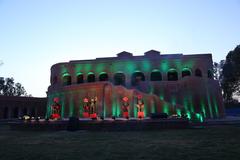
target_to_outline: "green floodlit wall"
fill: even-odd
[[[51,114],[51,107],[52,99],[50,95],[48,98],[47,106],[45,119],[46,118],[49,118]]]
[[[74,114],[74,105],[73,98],[71,95],[69,103],[69,117],[72,117]]]
[[[134,102],[133,107],[133,113],[135,114],[133,114],[136,119],[137,115],[137,108],[136,107],[137,101],[135,97],[133,101]]]
[[[126,75],[126,87],[129,89],[134,89],[130,87],[131,75],[136,71],[140,71],[144,73],[147,83],[147,87],[150,90],[145,92],[144,100],[145,106],[144,111],[145,115],[150,115],[151,113],[162,112],[166,113],[170,115],[175,113],[181,115],[184,111],[191,119],[193,113],[199,113],[198,117],[209,118],[221,117],[224,109],[221,109],[221,103],[212,88],[208,86],[210,82],[206,82],[205,87],[199,87],[204,93],[197,95],[198,89],[194,88],[182,88],[176,93],[172,93],[168,92],[168,84],[166,80],[167,73],[170,69],[174,69],[178,71],[179,82],[181,85],[181,72],[184,70],[190,70],[192,75],[195,73],[193,69],[196,64],[196,60],[168,59],[162,59],[158,61],[154,60],[154,61],[147,59],[136,61],[123,59],[125,60],[109,61],[87,61],[83,63],[75,63],[61,64],[59,68],[59,73],[61,78],[65,75],[72,75],[72,84],[76,85],[76,76],[80,74],[84,76],[85,86],[88,73],[94,73],[97,82],[101,73],[107,73],[109,77],[109,81],[112,82],[114,73],[121,72]],[[63,86],[60,90],[56,89],[50,90],[48,94],[48,100],[46,117],[49,117],[51,113],[51,107],[54,97],[60,97],[61,109],[61,117],[77,116],[81,117],[83,112],[83,97],[89,93],[94,92],[94,87],[91,89],[74,89],[76,92],[66,91]],[[121,116],[121,96],[114,91],[112,96],[108,95],[111,99],[104,97],[104,100],[101,113],[104,117],[108,117],[113,116],[117,117]],[[150,73],[155,70],[160,70],[164,82],[155,82],[159,84],[155,86],[148,82],[150,78]],[[137,117],[136,99],[132,96],[131,101],[129,114],[133,117]],[[198,86],[197,80],[196,84],[191,82],[190,85]],[[98,92],[98,96],[102,96],[102,93]],[[188,83],[187,76],[184,81]],[[151,96],[157,96],[152,100]],[[190,79],[189,82],[196,81]],[[128,91],[124,91],[126,94]],[[196,97],[198,97],[196,103]]]
[[[61,98],[61,102],[60,102],[62,106],[61,107],[61,117],[65,117],[65,98]]]
[[[149,111],[152,107],[153,106],[149,103],[151,103],[151,99],[149,98],[143,97],[144,107],[144,115],[149,115]],[[155,113],[155,112],[154,111],[154,113]]]
[[[150,94],[140,93],[145,95],[143,99],[145,105],[144,112],[145,115],[148,116],[152,113],[161,112],[167,113],[168,115],[175,114],[182,115],[183,112],[186,113],[187,117],[191,119],[193,118],[193,113],[199,114],[198,118],[214,118],[221,117],[221,114],[219,112],[219,103],[214,93],[210,90],[206,90],[205,98],[203,95],[196,95],[201,98],[199,98],[199,104],[194,97],[194,92],[187,91],[183,92],[181,96],[171,95],[170,100],[165,101],[165,98],[163,90],[160,90],[158,97],[153,98],[150,96],[155,96],[154,94]],[[84,96],[89,95],[85,93],[88,93],[93,95],[97,93],[94,88],[89,87],[89,89],[80,89],[74,92],[63,92],[48,94],[48,100],[46,117],[49,117],[51,113],[51,106],[55,97],[59,97],[61,106],[61,117],[66,117],[77,116],[82,117],[83,109],[83,100]],[[112,116],[117,117],[122,117],[121,108],[121,99],[125,93],[131,100],[130,104],[130,108],[129,115],[132,117],[137,117],[136,99],[136,95],[132,96],[133,93],[129,90],[123,87],[122,91],[120,96],[116,91],[120,88],[113,90],[113,94],[107,94],[107,97],[104,97],[103,108],[99,115],[106,117]],[[101,96],[102,90],[97,92],[98,95]],[[179,104],[183,108],[179,108]],[[178,102],[183,101],[180,103]]]
[[[167,75],[167,72],[171,69],[176,69],[178,72],[180,77],[180,75],[182,70],[187,69],[188,69],[192,72],[190,68],[194,67],[195,62],[192,60],[183,60],[185,61],[178,60],[174,60],[162,59],[158,61],[151,61],[153,60],[146,59],[139,61],[128,60],[124,59],[126,60],[120,60],[114,61],[114,63],[110,61],[100,62],[102,61],[97,62],[87,61],[83,63],[63,64],[60,65],[60,69],[59,73],[62,79],[65,75],[71,75],[72,77],[72,81],[76,81],[74,77],[75,77],[81,73],[84,77],[85,82],[86,80],[87,75],[91,72],[95,74],[96,80],[98,80],[100,74],[104,72],[111,76],[115,73],[120,72],[124,73],[127,77],[127,83],[129,83],[131,76],[135,71],[139,71],[145,73],[145,76],[149,76],[151,72],[155,70],[159,70],[161,72],[162,76]],[[114,79],[110,78],[110,82]]]
[[[219,105],[215,96],[206,91],[206,97],[201,97],[199,105],[194,102],[193,95],[189,95],[189,93],[183,97],[183,105],[184,111],[191,120],[192,114],[195,113],[201,114],[202,118],[215,118],[219,117]],[[83,109],[83,99],[85,90],[80,91],[75,94],[83,95],[79,97],[73,97],[74,92],[70,94],[66,93],[61,93],[53,94],[48,96],[48,105],[47,110],[46,117],[49,117],[51,113],[51,106],[53,102],[54,97],[60,97],[61,111],[61,116],[66,118],[72,116],[79,115],[79,117],[82,117]],[[151,113],[162,112],[166,113],[170,115],[174,113],[181,115],[182,114],[182,110],[176,107],[179,97],[172,96],[170,103],[157,103],[150,98],[144,98],[145,107],[144,110],[145,115],[149,115]],[[110,116],[121,117],[121,102],[120,100],[122,96],[118,95],[117,96],[116,92],[111,100],[111,104],[104,102],[103,113],[99,113],[105,117],[106,115]],[[130,104],[130,109],[129,114],[133,116],[133,117],[137,117],[136,98],[132,98],[132,102]],[[164,102],[164,97],[160,96],[159,98],[155,98]],[[171,106],[176,109],[172,112]],[[74,103],[75,100],[78,103]]]
[[[162,106],[157,106],[152,95],[145,94],[143,93],[135,93],[133,94],[131,90],[128,90],[122,87],[123,88],[118,88],[114,89],[113,88],[114,92],[112,95],[111,104],[107,101],[110,97],[99,97],[99,99],[108,99],[104,101],[103,105],[104,103],[103,109],[98,114],[99,116],[108,117],[112,117],[112,116],[116,117],[120,117],[122,116],[121,105],[121,99],[125,94],[130,99],[129,103],[130,107],[129,113],[130,117],[134,117],[137,118],[137,109],[136,105],[137,101],[137,98],[136,98],[138,94],[142,94],[143,95],[144,109],[144,116],[148,116],[152,113],[156,113],[156,107],[160,107]],[[67,118],[73,116],[77,116],[82,117],[83,99],[85,94],[80,88],[80,91],[76,92],[55,93],[51,95],[49,93],[49,102],[47,112],[48,110],[46,117],[50,117],[51,111],[51,106],[53,103],[53,99],[56,97],[60,98],[61,112],[61,117],[63,118]],[[161,102],[161,103],[165,105],[161,111],[166,111],[166,113],[169,113],[170,107],[169,103],[165,103]],[[97,91],[93,90],[90,86],[90,89],[84,90],[86,91],[95,93]],[[121,90],[121,94],[117,94],[117,90]],[[156,100],[157,98],[160,102],[161,101],[159,98],[155,97]],[[109,108],[106,108],[110,106],[112,110],[109,110]],[[98,103],[98,107],[100,107],[100,103]],[[80,95],[78,96],[75,95]]]
[[[207,90],[207,104],[209,111],[208,113],[210,114],[210,118],[213,118],[213,108],[212,110],[213,106],[212,108],[211,98],[209,93]]]
[[[119,106],[117,102],[117,97],[115,93],[113,97],[112,110],[112,116],[117,117],[118,113],[117,115],[118,110],[117,112]]]
[[[216,97],[212,96],[208,93],[205,98],[200,99],[199,109],[195,107],[197,107],[193,99],[193,95],[184,96],[183,101],[183,109],[178,107],[177,101],[178,97],[172,96],[170,103],[165,102],[163,96],[154,98],[161,102],[160,103],[147,96],[151,95],[144,96],[143,99],[145,105],[144,110],[144,114],[148,117],[151,113],[162,112],[166,113],[169,115],[176,113],[177,115],[181,116],[182,112],[184,111],[190,119],[193,118],[191,114],[195,113],[199,114],[198,117],[205,118],[214,118],[219,117],[219,109],[218,103]],[[49,117],[51,113],[51,106],[53,102],[54,97],[60,97],[61,111],[61,117],[65,117],[65,118],[73,116],[77,116],[82,117],[83,109],[83,99],[84,95],[84,91],[80,91],[75,94],[79,94],[83,96],[75,96],[74,97],[74,93],[69,94],[67,93],[60,93],[49,95],[48,100],[48,104],[46,117]],[[122,95],[115,94],[112,95],[111,103],[105,100],[103,104],[103,110],[102,108],[103,113],[99,113],[99,115],[103,115],[103,117],[107,117],[112,116],[117,117],[121,117],[122,113],[121,112],[121,99]],[[137,118],[136,98],[130,97],[131,101],[130,104],[130,108],[129,115]],[[107,98],[109,97],[105,97],[105,99]]]
[[[162,59],[158,61],[154,61],[147,59],[146,59],[139,61],[128,60],[124,59],[126,60],[119,60],[112,62],[107,62],[109,61],[103,62],[92,62],[92,61],[81,63],[75,63],[71,65],[74,71],[73,73],[76,74],[79,72],[84,73],[93,72],[97,74],[97,76],[100,72],[104,72],[110,68],[112,70],[109,72],[117,72],[123,70],[124,70],[124,73],[129,74],[133,73],[136,70],[140,70],[143,72],[150,72],[155,69],[157,69],[161,71],[159,72],[164,72],[166,73],[170,68],[174,68],[180,71],[185,68],[191,68],[193,67],[195,62],[192,60],[183,60],[185,61],[178,60],[174,60]],[[61,64],[60,67],[60,74],[69,73],[71,69],[69,68],[71,64]]]
[[[153,100],[150,100],[151,112],[152,113],[156,113],[156,106]]]

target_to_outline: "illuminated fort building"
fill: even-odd
[[[213,73],[212,58],[211,54],[196,54],[192,55],[174,54],[169,54],[161,55],[159,51],[151,50],[140,56],[134,56],[130,53],[124,51],[118,54],[117,57],[101,58],[97,58],[93,60],[77,60],[56,64],[51,67],[51,84],[48,89],[48,99],[47,112],[46,116],[49,117],[56,112],[54,106],[58,106],[57,112],[61,118],[67,118],[73,116],[81,118],[95,116],[103,118],[112,117],[148,117],[153,113],[166,113],[169,115],[175,114],[180,115],[184,114],[190,118],[195,115],[205,118],[218,118],[224,116],[224,110],[221,92],[218,81],[213,79]]]

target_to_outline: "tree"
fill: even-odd
[[[224,93],[223,95],[224,99],[226,102],[230,102],[233,100],[232,96],[234,95],[232,94],[240,95],[240,45],[239,45],[232,51],[230,51],[226,57],[226,60],[222,68],[222,72],[221,77],[222,75],[222,80],[221,85]]]
[[[23,86],[19,83],[16,83],[15,86],[15,92],[16,96],[27,95],[25,90]]]
[[[0,95],[11,96],[27,96],[27,94],[23,86],[19,83],[15,83],[13,78],[6,78],[0,77]]]
[[[213,64],[213,71],[214,79],[218,80],[220,83],[221,84],[223,77],[222,73],[223,67],[225,63],[225,60],[221,60],[219,63],[215,62]]]

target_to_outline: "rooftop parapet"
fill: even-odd
[[[117,57],[122,58],[128,58],[133,57],[133,54],[125,51],[119,53],[118,52]]]

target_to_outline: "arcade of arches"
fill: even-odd
[[[14,119],[27,115],[31,117],[40,117],[44,118],[45,116],[47,101],[47,99],[45,98],[24,97],[22,97],[4,96],[0,96],[0,119]]]
[[[143,72],[139,71],[134,71],[136,72],[132,73],[131,80],[131,85],[134,86],[138,85],[141,82],[146,80],[145,75]],[[87,74],[87,79],[88,80],[84,81],[84,75],[82,74],[78,74],[76,77],[76,82],[77,84],[86,83],[96,82],[95,74],[91,72]],[[124,73],[122,72],[117,72],[119,73],[115,73],[113,77],[113,84],[116,85],[123,85],[123,87],[126,83],[126,77]],[[170,69],[167,73],[167,81],[175,81],[179,80],[179,74],[176,69]],[[150,74],[150,81],[163,81],[166,79],[163,79],[162,74],[159,70],[153,70]],[[63,75],[63,85],[70,85],[72,84],[72,80],[71,75],[67,73]],[[192,74],[191,69],[187,68],[183,68],[182,72],[181,73],[181,78],[183,78],[187,76],[192,76]],[[104,72],[102,74],[101,72],[98,78],[98,81],[109,81],[109,78],[108,73]],[[198,77],[202,77],[202,72],[198,67],[195,71],[195,75],[194,76]],[[211,79],[213,78],[211,70],[208,70],[207,73],[207,77]],[[54,77],[55,80],[53,84],[55,84],[56,81],[57,83],[56,77]]]

